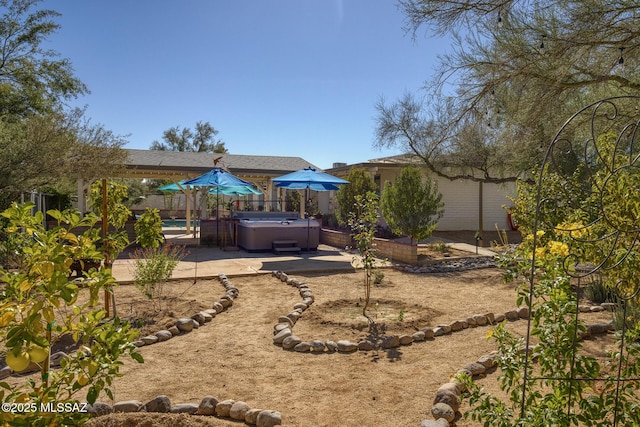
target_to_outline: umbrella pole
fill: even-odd
[[[310,194],[309,187],[310,189],[310,183],[308,183],[307,190],[305,196],[305,208],[307,219],[308,224],[307,231],[307,252],[311,251],[310,250],[310,218],[308,210],[308,206],[307,206]]]
[[[219,223],[220,219],[219,214],[219,186],[217,186],[216,189],[216,232],[217,244],[220,249],[220,237],[219,232],[220,228]]]

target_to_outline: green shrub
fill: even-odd
[[[615,290],[605,284],[600,277],[598,277],[588,283],[585,288],[584,291],[585,298],[595,303],[600,304],[604,302],[618,303],[619,298]]]
[[[187,253],[184,246],[178,246],[169,244],[158,247],[138,248],[132,255],[134,262],[133,270],[132,272],[135,286],[139,289],[150,299],[157,303],[159,308],[160,300],[163,295],[163,285],[172,275],[173,271],[177,266],[180,260],[185,257]]]
[[[147,208],[140,216],[135,223],[134,227],[136,234],[136,242],[138,243],[144,248],[150,247],[155,248],[159,247],[164,241],[162,230],[162,221],[158,209]]]

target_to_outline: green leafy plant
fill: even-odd
[[[137,333],[117,318],[107,321],[105,310],[95,308],[100,290],[109,290],[116,284],[109,268],[92,269],[87,273],[86,290],[88,297],[83,303],[78,300],[80,290],[76,284],[68,281],[71,264],[78,254],[96,251],[91,230],[96,218],[90,215],[83,218],[76,212],[47,211],[49,215],[58,219],[61,225],[45,231],[41,212],[31,215],[32,204],[19,205],[15,203],[1,214],[7,221],[6,232],[22,235],[22,244],[16,247],[16,255],[20,260],[17,271],[0,269],[2,288],[0,304],[0,339],[6,350],[6,363],[15,371],[22,371],[32,366],[40,370],[40,380],[28,380],[23,384],[0,383],[0,400],[5,403],[28,402],[36,404],[36,411],[17,414],[0,412],[0,420],[11,425],[81,425],[88,414],[80,412],[42,412],[40,404],[57,403],[78,403],[81,392],[87,402],[93,403],[102,392],[113,398],[111,387],[113,379],[120,375],[121,357],[127,355],[140,362],[142,358],[132,343]],[[70,337],[77,348],[60,361],[60,369],[50,370],[51,350],[58,341]],[[85,234],[77,235],[71,231],[77,228],[90,230]]]
[[[121,230],[124,228],[127,221],[131,216],[131,212],[124,203],[128,195],[127,186],[113,181],[106,181],[106,196],[107,222],[110,227],[108,233],[101,238],[102,249],[106,256],[106,260],[107,264],[111,264],[130,242],[127,235],[126,230]],[[90,188],[89,200],[93,212],[102,218],[103,210],[103,197],[104,191],[102,181],[95,181]]]
[[[611,397],[616,387],[616,371],[619,359],[623,359],[621,374],[631,376],[640,369],[640,352],[638,328],[627,331],[625,351],[608,353],[609,360],[604,365],[591,355],[580,352],[582,346],[579,338],[587,329],[582,321],[575,321],[576,295],[572,287],[570,278],[562,269],[562,261],[566,255],[566,248],[555,241],[550,241],[538,250],[535,274],[535,284],[532,295],[527,285],[520,288],[517,303],[526,305],[530,303],[533,315],[531,332],[532,340],[538,343],[528,351],[524,351],[526,340],[507,331],[502,323],[493,331],[492,336],[498,344],[499,356],[496,361],[501,372],[499,379],[501,389],[508,395],[508,401],[503,401],[486,392],[469,377],[463,374],[458,378],[465,384],[471,409],[464,415],[490,426],[539,425],[577,425],[592,426],[611,425]],[[618,403],[619,425],[636,425],[640,420],[640,413],[634,409],[638,404],[636,395],[639,385],[633,382],[625,382]],[[529,260],[533,254],[525,251],[520,254]],[[530,374],[526,382],[522,375],[525,370]],[[522,401],[523,392],[526,387],[526,400]],[[578,382],[571,378],[582,378]]]
[[[577,164],[562,156],[558,164],[546,164],[539,186],[520,185],[515,207],[524,237],[516,253],[509,262],[506,277],[510,280],[520,277],[524,279],[516,304],[531,307],[530,342],[538,343],[526,351],[524,340],[509,332],[501,325],[492,333],[498,344],[501,389],[507,393],[508,401],[493,397],[463,374],[471,409],[466,415],[492,426],[536,425],[585,426],[640,425],[639,396],[640,384],[637,379],[640,368],[640,327],[638,323],[637,265],[640,260],[636,231],[639,225],[640,203],[637,191],[640,180],[636,164],[638,157],[626,141],[609,132],[599,136],[592,146],[583,150],[589,154],[587,161]],[[606,352],[602,360],[583,350],[581,338],[586,329],[581,317],[576,317],[577,297],[571,278],[576,268],[597,266],[601,281],[590,288],[603,299],[615,294],[618,298],[616,350]],[[570,151],[563,145],[563,155]]]
[[[138,248],[131,256],[134,260],[132,271],[135,286],[139,289],[160,308],[165,283],[171,276],[179,261],[187,255],[185,247],[171,244],[167,244],[159,247]]]
[[[439,239],[427,245],[432,250],[440,253],[444,253],[449,252],[449,249],[446,243],[442,240]]]
[[[162,231],[162,221],[158,209],[147,208],[136,221],[134,227],[136,234],[136,242],[140,244],[143,248],[149,247],[156,248],[160,246],[164,241],[164,237]]]
[[[421,172],[418,168],[411,166],[402,169],[400,175],[393,183],[387,182],[382,192],[381,199],[382,214],[391,230],[395,233],[409,236],[411,244],[431,236],[444,212],[444,204],[441,200],[442,196],[438,191],[436,183],[429,178],[423,179]]]
[[[362,311],[363,316],[368,320],[369,324],[374,324],[373,319],[367,315],[367,311],[370,300],[372,278],[373,272],[376,267],[376,259],[374,255],[375,244],[374,243],[375,231],[378,218],[379,199],[378,195],[372,192],[369,192],[364,195],[360,195],[355,197],[356,210],[350,213],[349,224],[353,232],[353,236],[359,256],[354,258],[354,264],[362,267],[364,271],[364,282],[365,300]]]
[[[384,277],[385,276],[383,271],[379,269],[375,269],[373,273],[373,284],[378,285],[382,284]]]
[[[375,183],[369,172],[362,168],[352,168],[349,173],[346,179],[349,183],[341,186],[336,195],[337,206],[336,217],[339,224],[350,226],[349,221],[352,215],[357,215],[356,198],[371,192],[375,193],[379,191],[378,187]]]

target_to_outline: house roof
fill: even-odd
[[[128,154],[125,174],[127,178],[149,178],[178,180],[196,177],[212,169],[216,160],[217,164],[235,175],[245,178],[249,177],[258,178],[271,178],[308,167],[319,169],[315,165],[300,157],[246,155],[196,152],[179,152],[154,150],[124,149]]]
[[[384,168],[401,168],[410,165],[424,166],[424,165],[420,158],[414,154],[408,153],[373,159],[364,162],[352,164],[345,164],[326,170],[327,173],[342,177],[347,176],[352,168],[362,168],[374,171]]]

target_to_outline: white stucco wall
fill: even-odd
[[[441,231],[479,230],[480,199],[479,201],[480,183],[468,180],[451,180],[436,177],[435,180],[438,186],[438,190],[442,195],[442,200],[445,204],[443,217],[439,221],[437,229]],[[507,214],[503,207],[512,205],[511,201],[506,197],[515,195],[516,189],[515,183],[498,184],[482,183],[482,204],[483,230],[495,230],[496,224],[501,229],[509,230]],[[400,172],[399,168],[378,170],[380,176],[381,190],[387,180],[393,182]]]

